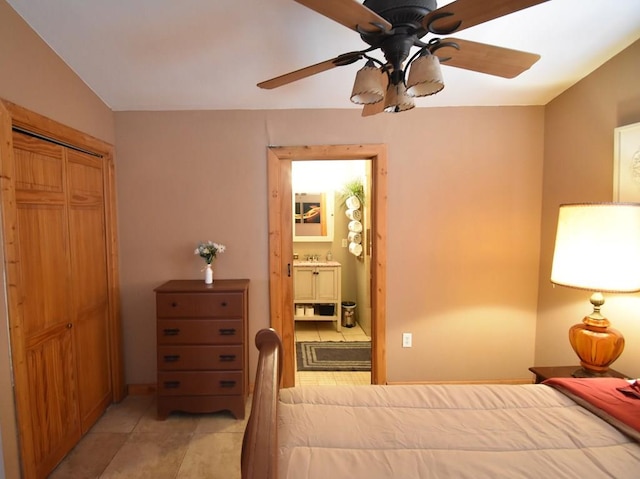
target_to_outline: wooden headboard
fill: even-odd
[[[282,344],[278,333],[273,329],[262,329],[256,334],[255,343],[259,351],[259,356],[254,387],[251,411],[244,434],[241,457],[241,479],[276,479],[278,454],[277,443],[277,408],[282,367]]]

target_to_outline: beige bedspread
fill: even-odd
[[[279,408],[279,479],[289,479],[478,478],[585,478],[640,478],[640,445],[553,388],[542,385],[472,385],[424,386],[334,386],[281,389]]]

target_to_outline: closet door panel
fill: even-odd
[[[75,151],[68,151],[67,176],[69,196],[69,227],[73,300],[76,329],[76,353],[79,360],[77,364],[80,411],[83,431],[87,431],[111,401],[111,390],[108,342],[108,302],[105,234],[102,177],[102,165],[100,160]]]
[[[16,132],[13,136],[14,148],[16,191],[35,192],[41,193],[46,192],[62,194],[64,189],[64,147]]]
[[[68,150],[68,185],[71,204],[77,206],[96,206],[102,209],[104,196],[103,189],[103,178],[102,163],[100,159],[91,156],[77,151]]]
[[[76,326],[76,344],[78,383],[80,398],[80,412],[84,431],[88,430],[111,401],[111,390],[107,324],[108,304],[105,258],[106,254],[104,239],[99,233],[103,228],[101,211],[90,208],[72,208],[70,214],[70,237],[72,284],[74,311],[74,322]]]
[[[71,306],[68,255],[68,224],[64,205],[48,204],[36,204],[31,200],[27,203],[19,203],[16,208],[17,230],[20,257],[18,268],[22,299],[22,319],[26,373],[25,377],[28,394],[28,412],[31,423],[30,445],[34,455],[34,464],[38,477],[43,477],[78,441],[81,434],[78,405],[73,342],[75,332],[71,315]]]
[[[77,407],[77,395],[74,385],[73,344],[73,329],[62,325],[30,341],[26,349],[29,397],[32,428],[38,433],[33,435],[33,448],[37,473],[38,477],[44,477],[77,442],[81,436],[80,424]]]
[[[77,378],[80,416],[83,433],[87,432],[111,402],[111,387],[109,377],[109,364],[107,359],[108,349],[105,307],[101,307],[95,310],[86,311],[78,316],[75,327],[76,353],[79,359],[77,363]]]
[[[69,297],[70,286],[68,272],[67,225],[63,206],[19,204],[17,210],[17,216],[20,256],[19,269],[22,288],[24,318],[23,329],[27,342],[31,338],[61,324],[65,325],[70,322]]]

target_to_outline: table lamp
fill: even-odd
[[[593,312],[569,330],[569,337],[572,348],[579,357],[582,368],[574,373],[574,377],[606,376],[610,365],[619,357],[624,348],[624,338],[620,332],[609,327],[609,321],[600,312],[604,299],[603,292],[619,293],[640,291],[640,203],[585,203],[560,205],[558,224],[551,276],[551,283],[559,285],[593,291],[590,301],[593,306]]]

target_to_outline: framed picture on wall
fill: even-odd
[[[614,201],[619,202],[640,202],[640,123],[636,123],[616,128],[614,132]]]

